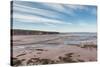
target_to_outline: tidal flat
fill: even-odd
[[[50,64],[68,63],[87,62],[90,62],[97,61],[97,37],[96,33],[68,33],[66,34],[55,34],[39,35],[13,35],[12,38],[12,54],[11,61],[13,66],[18,66],[33,65]]]

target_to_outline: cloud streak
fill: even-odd
[[[43,27],[44,24],[44,28],[45,27],[49,26],[50,28],[59,29],[59,27],[65,28],[67,29],[73,26],[74,27],[76,26],[74,25],[80,26],[78,27],[83,26],[88,26],[88,25],[92,20],[93,22],[91,23],[95,23],[96,21],[94,14],[95,15],[96,15],[96,11],[95,7],[91,7],[82,5],[69,5],[63,4],[45,3],[25,2],[24,1],[20,2],[20,1],[18,2],[14,1],[13,4],[13,21],[14,19],[13,23],[18,23],[20,25],[19,23],[30,23],[40,25]],[[71,29],[75,29],[76,28],[71,28]],[[80,21],[85,21],[83,22]],[[29,26],[28,27],[29,29]]]
[[[57,13],[55,12],[43,9],[36,8],[34,7],[35,8],[30,7],[17,4],[14,4],[13,10],[16,11],[17,10],[18,11],[22,11],[23,12],[36,14],[48,17],[53,17],[51,18],[57,17]]]
[[[13,19],[20,19],[18,20],[22,19],[24,23],[26,20],[27,22],[38,23],[54,23],[63,24],[63,22],[57,20],[47,19],[46,19],[42,17],[30,15],[28,15],[22,14],[24,15],[19,14],[15,13],[17,14],[13,14]]]
[[[21,22],[26,22],[37,23],[41,23],[46,24],[52,26],[50,25],[59,24],[68,24],[68,25],[73,23],[63,21],[59,19],[58,15],[60,14],[58,13],[57,12],[44,9],[40,9],[35,7],[32,8],[32,7],[22,5],[14,3],[13,6],[14,6],[13,9],[14,14],[13,15],[13,19],[16,19]],[[47,6],[51,8],[56,9],[58,10],[57,8],[58,6],[59,10],[63,9],[62,11],[65,9],[60,5],[56,5],[52,6]],[[24,12],[22,14],[18,12]],[[59,20],[53,18],[57,18],[57,16]],[[29,14],[24,14],[26,13],[31,13]],[[29,15],[32,14],[34,15]],[[50,18],[45,18],[48,17]],[[45,17],[42,17],[43,16]]]

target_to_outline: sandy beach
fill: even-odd
[[[35,65],[46,64],[50,64],[67,63],[71,63],[84,62],[97,61],[97,48],[96,35],[90,36],[92,35],[85,36],[81,35],[83,36],[77,35],[64,35],[58,34],[55,34],[51,35],[14,35],[12,39],[13,39],[12,42],[13,46],[12,44],[13,50],[12,61],[14,66],[23,65]]]

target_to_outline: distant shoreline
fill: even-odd
[[[12,36],[13,35],[36,35],[37,33],[37,35],[50,34],[59,34],[59,32],[52,32],[44,31],[32,30],[28,30],[16,29],[11,29]]]
[[[90,33],[94,34],[97,34],[97,32],[59,32],[49,31],[45,31],[35,30],[31,30],[19,29],[11,29],[11,33],[14,35],[41,35],[45,34],[43,35],[48,34],[92,34]]]

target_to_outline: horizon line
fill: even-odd
[[[16,30],[28,30],[33,31],[31,30],[40,31],[50,32],[54,32],[65,33],[79,33],[77,32],[83,33],[81,32],[86,33],[96,33],[98,32],[93,32],[81,31],[73,31],[75,32],[71,31],[72,32],[68,31],[65,32],[55,31],[43,30],[30,29],[15,29]],[[11,27],[11,29],[12,29],[12,28]],[[14,30],[14,29],[13,29],[13,30]]]

